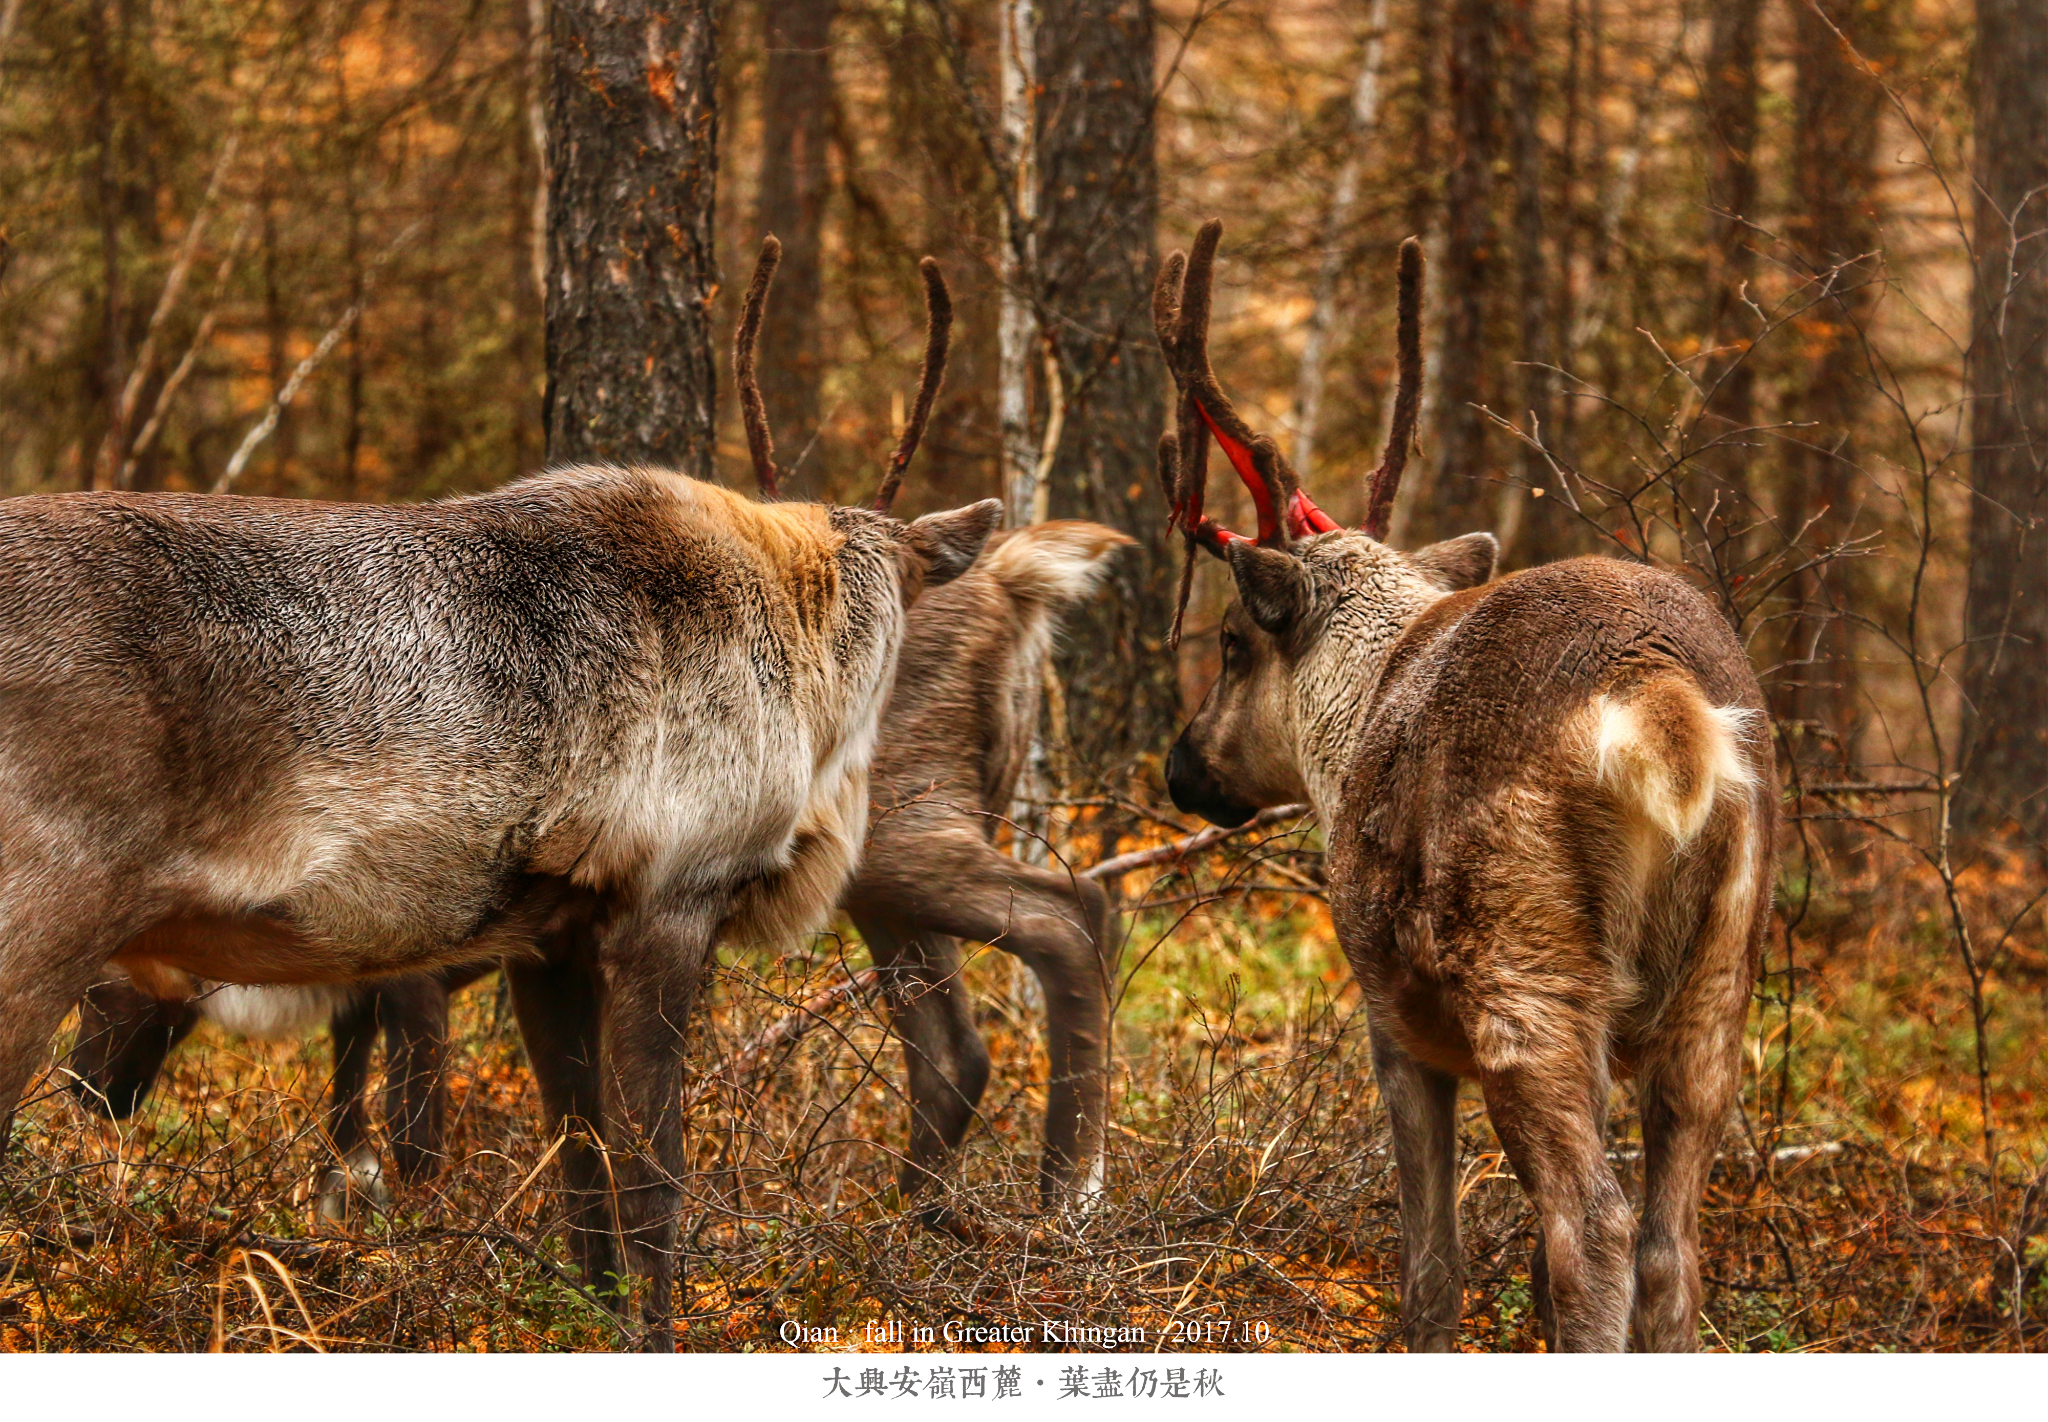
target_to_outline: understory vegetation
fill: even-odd
[[[1036,1323],[1146,1329],[1146,1347],[1378,1350],[1398,1347],[1395,1183],[1356,993],[1319,896],[1314,831],[1290,826],[1160,876],[1131,875],[1107,1193],[1093,1213],[1040,1215],[1034,1182],[1046,1063],[1028,978],[1000,951],[981,949],[967,968],[996,1067],[940,1227],[928,1227],[893,1184],[908,1113],[882,1001],[870,994],[810,1016],[801,1007],[867,961],[858,939],[824,935],[803,954],[729,959],[714,979],[694,1042],[682,1348],[778,1350],[786,1323],[837,1331],[818,1348],[916,1349],[915,1326]],[[358,1202],[341,1225],[318,1220],[312,1196],[331,1156],[316,1109],[330,1069],[324,1040],[263,1045],[207,1029],[174,1056],[154,1096],[120,1128],[86,1116],[50,1072],[16,1123],[0,1290],[0,1347],[12,1349],[575,1349],[617,1347],[625,1340],[567,1258],[539,1104],[507,1005],[491,978],[457,999],[451,1055],[450,1164],[432,1187],[403,1192],[388,1214]],[[2048,1080],[2032,1047],[2048,1030],[2048,942],[2025,922],[1987,960],[1994,1173],[1988,1171],[1971,1001],[1957,986],[1940,881],[1879,849],[1809,896],[1790,867],[1750,1029],[1747,1084],[1706,1195],[1704,1344],[1734,1350],[2035,1347],[2048,1323],[2039,1174],[2048,1157]],[[1475,1351],[1540,1347],[1527,1281],[1533,1219],[1469,1087],[1461,1107],[1461,1210],[1469,1272],[1463,1345]],[[2031,892],[2018,863],[1964,881],[1967,907],[1988,926],[2009,921]],[[1624,1182],[1639,1189],[1638,1139],[1625,1085],[1616,1092],[1610,1158]]]

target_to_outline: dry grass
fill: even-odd
[[[694,1109],[682,1347],[771,1350],[786,1319],[837,1328],[841,1346],[864,1347],[864,1324],[1059,1322],[1147,1329],[1146,1345],[1366,1350],[1396,1347],[1394,1183],[1354,994],[1318,898],[1299,889],[1315,858],[1284,840],[1212,858],[1200,877],[1161,880],[1129,922],[1108,1200],[1085,1218],[1037,1217],[1033,1176],[1046,1060],[1008,959],[986,950],[971,965],[997,1067],[952,1200],[959,1235],[919,1227],[891,1189],[905,1119],[899,1065],[875,1003],[857,1002],[779,1054],[766,1072],[716,1084]],[[0,1222],[0,1346],[10,1349],[578,1349],[618,1347],[623,1335],[567,1271],[536,1097],[507,1011],[488,982],[458,1002],[452,1058],[452,1167],[388,1218],[366,1210],[343,1231],[316,1224],[309,1189],[329,1157],[314,1110],[327,1074],[325,1044],[264,1047],[207,1036],[178,1053],[152,1101],[119,1132],[82,1116],[48,1075],[17,1119]],[[2007,1348],[2038,1341],[2048,1313],[2028,1240],[2046,1210],[2028,1189],[2048,1159],[2047,1094],[2033,1044],[2043,1039],[2048,950],[2029,920],[2003,946],[1992,978],[1997,1174],[1986,1171],[1967,1005],[1930,882],[1875,858],[1808,903],[1758,995],[1743,1123],[1731,1133],[1707,1199],[1708,1342],[1731,1348]],[[1463,1171],[1470,1348],[1537,1348],[1527,1283],[1530,1219],[1477,1103],[1466,1098]],[[864,956],[857,942],[824,938],[807,957],[743,959],[719,974],[692,1048],[694,1062],[716,1063]],[[2029,877],[2010,867],[1969,882],[1987,925],[2023,904]],[[1613,1159],[1626,1178],[1636,1167],[1625,1090],[1618,1094]],[[1266,888],[1200,902],[1228,884]]]

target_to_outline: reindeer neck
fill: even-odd
[[[1390,586],[1382,585],[1344,599],[1332,613],[1328,627],[1299,664],[1294,682],[1294,714],[1297,763],[1322,823],[1333,824],[1342,791],[1366,733],[1383,676],[1396,645],[1430,608],[1449,595],[1414,578],[1402,578]]]

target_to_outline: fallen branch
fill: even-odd
[[[1243,825],[1232,827],[1212,826],[1164,845],[1112,857],[1082,871],[1080,877],[1092,880],[1100,880],[1152,865],[1176,861],[1232,837],[1282,820],[1300,817],[1311,813],[1311,807],[1301,804],[1264,809]]]

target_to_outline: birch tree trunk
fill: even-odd
[[[552,12],[545,412],[549,461],[648,462],[708,480],[714,475],[714,373],[709,312],[717,277],[712,219],[716,176],[716,8],[709,0],[559,0]]]
[[[1365,51],[1352,95],[1346,154],[1322,229],[1323,247],[1301,363],[1296,404],[1296,432],[1293,462],[1305,484],[1310,483],[1325,379],[1325,354],[1340,278],[1354,245],[1351,234],[1364,169],[1367,145],[1378,125],[1389,0],[1373,0],[1367,23]]]
[[[998,270],[1000,288],[998,322],[998,419],[1006,527],[1019,527],[1039,519],[1038,448],[1032,436],[1030,413],[1031,372],[1038,339],[1030,286],[1037,282],[1038,177],[1035,92],[1037,77],[1037,0],[999,0],[999,127],[1009,161],[1009,199],[1002,208]]]

